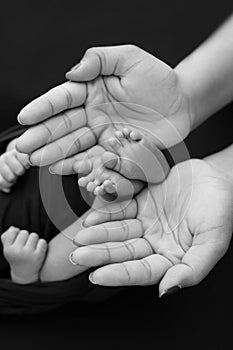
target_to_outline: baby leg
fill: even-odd
[[[138,192],[142,187],[142,183],[139,181],[130,181],[124,177],[120,174],[105,167],[102,158],[102,154],[106,153],[105,149],[100,146],[95,146],[96,152],[84,152],[78,156],[79,158],[74,165],[74,170],[84,176],[80,178],[78,182],[81,187],[85,187],[89,192],[93,192],[95,195],[99,195],[103,196],[106,194],[114,195],[117,194],[120,198],[125,197],[129,197]]]
[[[159,149],[156,147],[151,139],[145,137],[139,132],[132,131],[128,128],[123,128],[122,131],[116,131],[114,137],[109,139],[109,146],[112,148],[113,152],[105,152],[102,156],[103,163],[107,168],[118,172],[128,179],[133,179],[151,183],[160,183],[165,179],[169,171],[169,166],[165,158]]]
[[[30,234],[25,230],[21,230],[17,228],[12,226],[7,231],[2,234],[1,239],[3,245],[3,249],[4,255],[9,264],[10,264],[12,280],[16,283],[21,284],[27,284],[35,282],[39,279],[39,273],[43,263],[46,255],[47,245],[46,241],[43,239],[39,239],[39,236],[35,233]]]

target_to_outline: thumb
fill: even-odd
[[[120,46],[91,48],[86,51],[83,57],[83,59],[68,72],[66,74],[66,78],[69,80],[82,82],[92,80],[100,75],[104,75],[108,76],[110,75],[121,76],[125,75],[128,70],[140,59],[145,52],[141,49],[133,45],[122,45]]]
[[[212,242],[201,245],[192,246],[187,252],[184,256],[182,260],[179,264],[175,265],[168,269],[161,281],[159,287],[159,296],[161,297],[172,293],[179,290],[180,288],[189,287],[197,284],[202,281],[213,268],[215,265],[225,253],[229,244],[225,243],[217,241],[218,242]]]

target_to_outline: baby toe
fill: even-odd
[[[124,136],[125,137],[129,137],[130,135],[131,130],[129,128],[125,127],[125,129],[124,127],[122,131]]]
[[[127,179],[121,178],[116,181],[116,191],[119,197],[122,198],[132,198],[134,194],[134,187],[132,183],[132,182]]]
[[[105,180],[102,186],[103,186],[104,190],[106,193],[110,193],[111,194],[116,192],[116,188],[115,184],[111,181],[109,180]]]
[[[91,175],[87,176],[86,176],[79,179],[78,182],[79,186],[84,187],[85,187],[89,184],[88,183],[93,181],[94,180],[94,176],[89,176]]]
[[[132,131],[131,133],[130,131],[130,138],[135,141],[138,141],[142,139],[142,134],[141,136],[140,132],[136,131]]]
[[[124,135],[122,131],[118,130],[114,132],[114,136],[121,142],[121,141],[124,137]]]
[[[95,190],[96,186],[94,182],[89,182],[86,187],[87,191],[89,192],[93,192]]]
[[[114,151],[114,152],[118,152],[121,149],[122,145],[118,138],[111,137],[110,139],[109,137],[108,143],[110,146]]]
[[[94,194],[97,196],[103,196],[104,195],[104,191],[102,186],[97,186],[94,191]]]
[[[85,159],[87,160],[83,160],[75,162],[73,166],[74,171],[78,172],[79,173],[83,173],[81,174],[87,175],[91,172],[93,168],[93,164],[91,160],[89,159]]]

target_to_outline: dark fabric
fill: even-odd
[[[88,209],[88,206],[81,196],[77,183],[77,175],[64,176],[61,183],[61,177],[57,176],[51,175],[46,167],[41,169],[35,167],[28,170],[23,176],[19,178],[11,193],[7,194],[0,192],[0,235],[12,225],[33,232],[37,232],[41,238],[45,238],[48,242],[63,229],[72,223]],[[9,314],[27,314],[43,312],[59,307],[67,303],[86,301],[98,301],[106,299],[117,293],[122,289],[118,288],[104,288],[95,286],[90,283],[88,279],[89,271],[68,280],[54,283],[38,283],[31,285],[24,286],[13,283],[10,279],[9,266],[3,255],[3,250],[0,242],[0,313]],[[10,140],[20,135],[26,129],[22,127],[13,127],[0,135],[0,149],[3,153],[6,146]],[[58,189],[61,184],[66,198],[69,206],[62,202],[61,193]],[[41,191],[44,186],[46,206],[49,212],[45,211],[44,202],[42,202]],[[52,215],[53,222],[49,219]]]
[[[84,51],[89,47],[134,43],[174,66],[208,36],[233,10],[233,0],[214,1],[210,0],[198,0],[192,1],[182,0],[114,1],[104,0],[91,2],[76,0],[63,1],[51,0],[45,2],[23,0],[1,2],[1,10],[0,93],[0,128],[3,130],[16,123],[16,115],[25,104],[50,88],[64,81],[64,73],[81,58]],[[127,289],[126,293],[110,299],[106,302],[71,305],[45,315],[18,317],[0,317],[1,341],[1,350],[18,349],[33,349],[71,348],[86,350],[98,348],[105,349],[117,348],[122,349],[179,349],[232,350],[233,298],[232,300],[233,282],[232,276],[233,256],[233,244],[224,257],[199,286],[185,289],[163,300],[159,299],[157,286]],[[202,157],[216,151],[232,143],[233,117],[233,103],[192,133],[187,140],[187,145],[192,157]]]

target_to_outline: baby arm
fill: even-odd
[[[51,240],[48,245],[48,249],[46,258],[40,272],[40,280],[43,282],[50,282],[64,280],[68,279],[83,272],[89,268],[84,266],[77,265],[73,265],[69,259],[69,255],[78,247],[73,244],[72,240],[76,235],[82,229],[82,223],[85,217],[82,217],[72,224],[62,232],[60,233]],[[86,216],[90,211],[84,214]]]
[[[70,253],[77,249],[72,240],[81,229],[83,229],[81,224],[85,216],[91,211],[88,211],[83,217],[79,219],[63,231],[56,236],[47,244],[45,240],[39,238],[39,235],[33,232],[31,233],[25,230],[20,230],[19,228],[11,226],[7,231],[2,234],[1,239],[3,246],[4,255],[10,266],[12,281],[18,284],[28,284],[36,282],[40,279],[43,282],[50,282],[64,280],[72,277],[81,273],[89,268],[84,266],[76,265],[72,264],[69,258]]]
[[[6,193],[10,192],[11,188],[15,183],[16,182],[18,177],[23,175],[30,166],[28,162],[29,158],[28,154],[23,154],[18,152],[15,147],[17,139],[13,139],[8,145],[6,149],[6,152],[0,156],[0,190]]]

